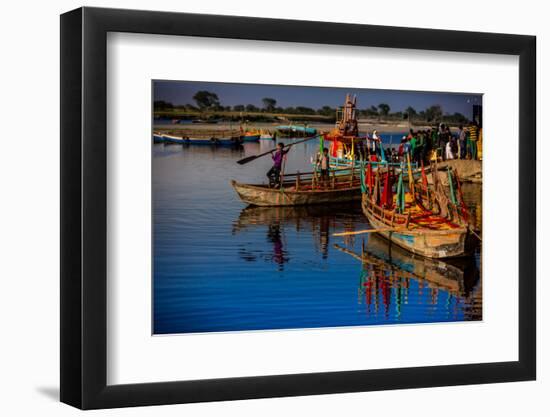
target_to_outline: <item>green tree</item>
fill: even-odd
[[[317,112],[319,115],[328,116],[334,116],[335,114],[335,109],[329,106],[326,105],[321,108],[317,110]]]
[[[245,106],[243,105],[234,105],[233,107],[233,111],[240,112],[244,111],[245,110]]]
[[[440,120],[443,114],[443,111],[440,105],[432,105],[425,110],[426,121],[431,122],[436,122]]]
[[[409,106],[405,109],[404,114],[406,114],[406,117],[404,115],[404,118],[413,119],[416,115],[417,117],[417,112],[413,107]]]
[[[364,114],[368,117],[368,116],[375,117],[379,115],[378,110],[376,106],[372,105],[371,107],[364,110]]]
[[[378,105],[378,109],[380,110],[380,115],[386,116],[388,115],[390,110],[390,106],[389,105],[385,103],[382,103]]]
[[[259,108],[254,105],[250,104],[249,104],[247,105],[246,106],[246,111],[249,112],[258,112],[259,110]]]
[[[164,110],[171,109],[174,107],[172,103],[164,101],[165,100],[158,100],[154,101],[154,109],[157,110]]]
[[[277,102],[276,100],[272,98],[266,97],[267,98],[263,98],[262,101],[264,107],[266,111],[271,112],[273,111],[276,106]]]
[[[309,107],[301,106],[297,106],[296,108],[296,112],[299,114],[306,114],[311,115],[315,114],[315,110]]]
[[[210,108],[219,106],[219,99],[217,94],[208,91],[202,90],[196,93],[193,97],[198,106],[202,110],[206,110]]]

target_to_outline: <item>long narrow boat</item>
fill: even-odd
[[[333,174],[332,178],[326,183],[317,180],[314,173],[305,174],[286,174],[281,187],[271,188],[266,184],[245,184],[232,180],[231,185],[235,190],[242,201],[248,204],[259,206],[288,206],[318,204],[340,203],[361,200],[361,187],[359,175],[352,174],[340,175]]]
[[[156,143],[162,143],[164,142],[164,138],[163,138],[162,134],[161,134],[154,132],[153,135],[153,142]]]
[[[166,143],[180,144],[184,144],[185,142],[185,140],[181,137],[176,136],[168,134],[162,134],[163,141]]]
[[[242,142],[240,137],[230,137],[226,138],[210,137],[186,137],[177,136],[169,134],[162,134],[162,138],[165,143],[184,144],[202,145],[217,146],[239,146]]]

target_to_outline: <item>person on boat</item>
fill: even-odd
[[[320,179],[321,183],[325,186],[328,184],[329,178],[329,159],[328,148],[324,147],[323,150],[322,154],[319,155],[317,161],[317,166],[320,171]]]
[[[442,156],[443,160],[445,160],[446,154],[446,147],[448,140],[447,133],[445,125],[442,122],[439,126],[438,133],[438,147]]]
[[[446,145],[445,150],[446,150],[445,155],[445,160],[450,160],[454,159],[454,157],[452,149],[452,142],[451,138],[449,138]]]
[[[373,154],[377,154],[380,153],[381,139],[378,135],[378,134],[377,130],[374,130],[372,136],[372,152]]]
[[[288,153],[289,149],[284,150],[284,143],[278,143],[276,149],[273,150],[272,153],[273,166],[266,174],[269,180],[269,187],[276,187],[280,186],[280,175],[284,156]]]
[[[403,136],[401,140],[400,144],[398,148],[397,156],[398,158],[398,162],[402,161],[405,153],[405,144],[407,141],[407,136]]]
[[[416,162],[418,153],[418,144],[417,133],[413,133],[413,135],[409,142],[410,144],[410,151],[411,155],[410,156],[411,162]]]
[[[459,159],[466,159],[466,133],[462,125],[459,126],[458,143],[458,147]]]
[[[411,145],[410,140],[407,136],[405,139],[403,150],[403,161],[406,161],[406,156],[410,151],[411,153]]]
[[[479,131],[479,127],[477,121],[474,121],[469,127],[470,150],[471,159],[476,160],[477,158],[477,143]]]

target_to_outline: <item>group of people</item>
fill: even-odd
[[[477,123],[474,123],[467,128],[461,125],[458,128],[458,132],[453,133],[448,125],[442,124],[436,127],[425,130],[416,130],[410,129],[409,134],[402,137],[401,141],[397,149],[392,147],[386,150],[386,159],[392,162],[399,162],[406,161],[406,155],[410,153],[411,162],[419,163],[422,161],[426,163],[431,160],[472,159],[481,159],[480,150],[481,131]]]
[[[365,141],[355,143],[357,154],[370,160],[379,161],[385,158],[386,161],[395,163],[407,162],[407,155],[410,155],[411,162],[419,164],[422,162],[427,164],[431,160],[469,159],[474,160],[481,159],[481,130],[478,124],[475,122],[467,128],[460,125],[457,133],[453,133],[450,127],[442,123],[436,127],[423,130],[410,130],[408,135],[403,136],[398,147],[382,148],[382,139],[376,130]],[[280,176],[284,158],[289,149],[285,147],[283,143],[278,143],[276,147],[272,152],[273,165],[267,174],[270,187],[280,187]],[[317,155],[316,166],[319,171],[321,181],[327,181],[329,177],[330,163],[329,152],[327,148],[323,148],[323,152]]]

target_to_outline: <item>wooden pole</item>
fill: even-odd
[[[333,236],[337,237],[338,236],[346,236],[363,234],[381,232],[399,231],[403,231],[407,230],[402,228],[388,227],[390,228],[369,229],[362,230],[350,232],[343,232],[333,233],[332,237]]]

